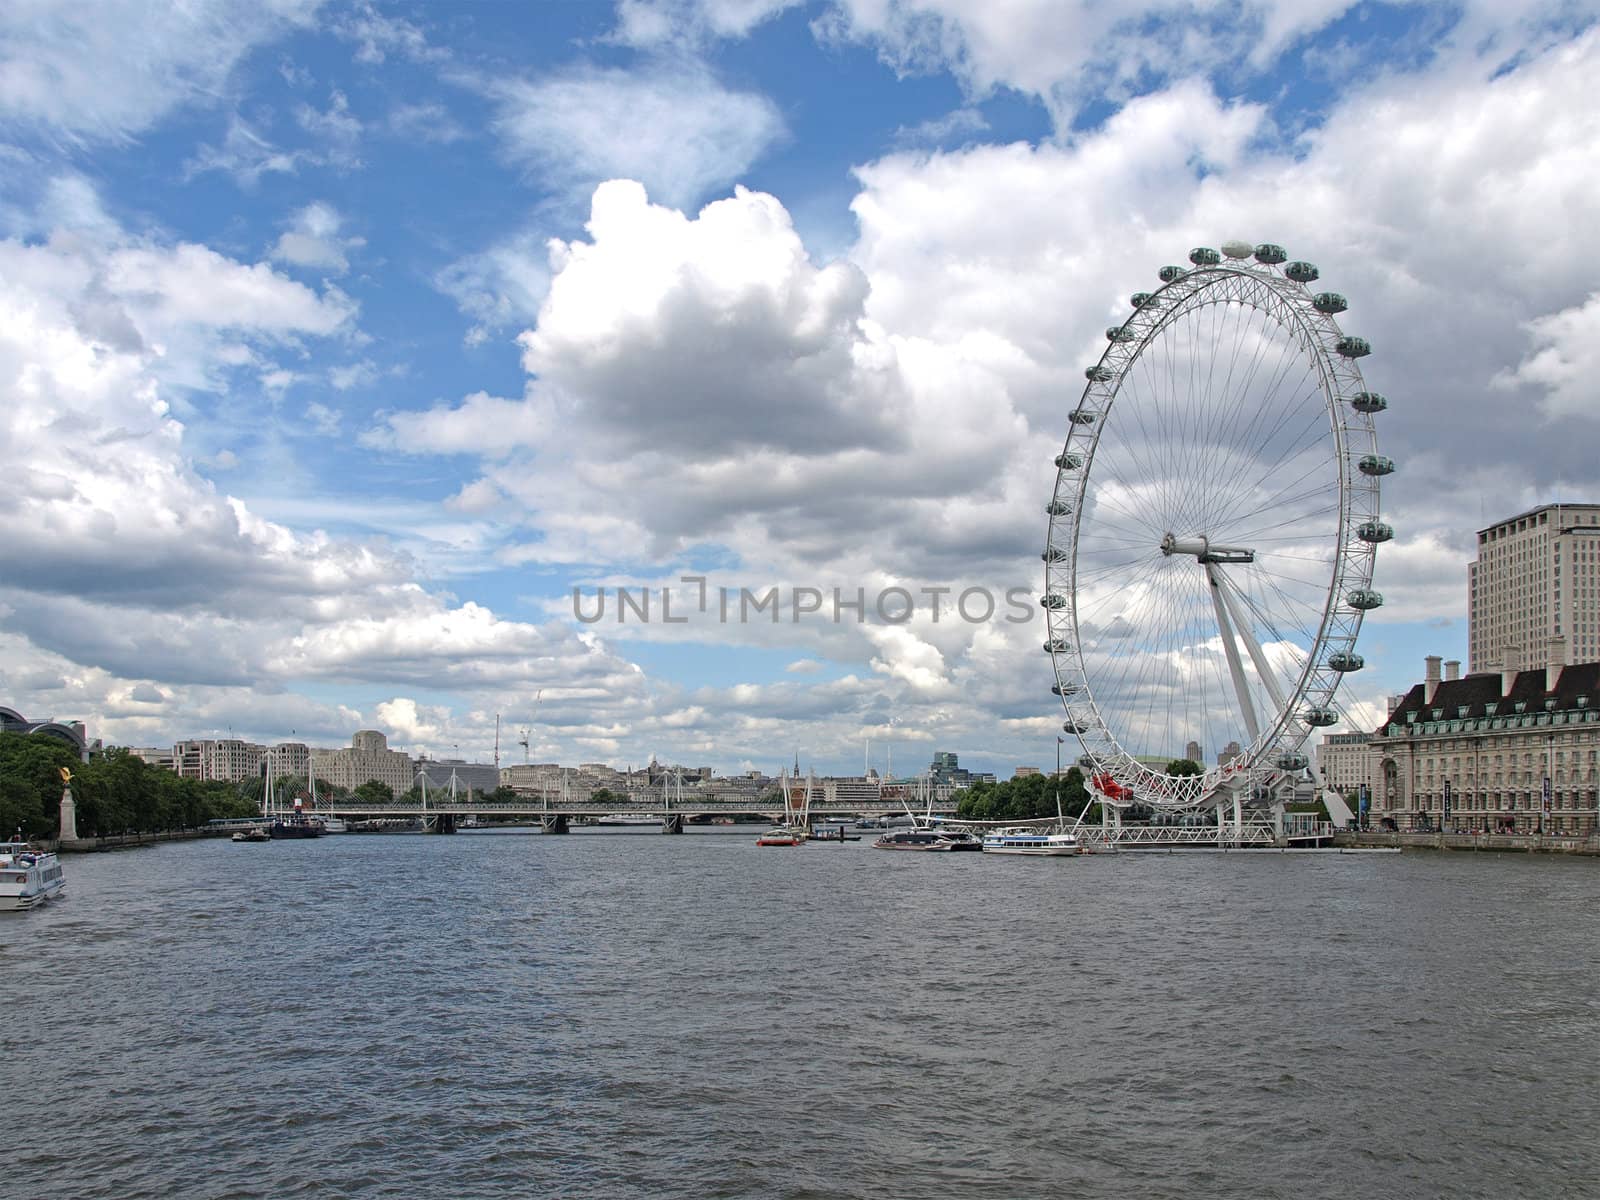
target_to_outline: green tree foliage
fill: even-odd
[[[591,795],[590,802],[597,805],[610,806],[615,806],[626,802],[626,797],[616,794],[605,788],[600,788]]]
[[[375,780],[370,780],[354,788],[354,796],[359,800],[368,804],[391,804],[395,798],[393,790],[388,784]]]
[[[46,735],[0,734],[0,825],[6,834],[20,826],[29,837],[52,837],[57,834],[61,783],[58,769],[65,766],[75,774],[72,783],[79,835],[88,837],[122,832],[148,832],[196,827],[212,819],[254,815],[257,805],[231,783],[181,778],[166,768],[153,767],[125,750],[113,749],[85,764],[62,742]]]
[[[1205,773],[1203,765],[1187,758],[1173,760],[1168,763],[1165,771],[1167,775],[1177,777],[1199,776]]]
[[[1089,799],[1082,772],[1073,766],[1058,781],[1050,775],[1024,776],[997,783],[979,782],[968,788],[959,801],[957,814],[964,819],[986,821],[1026,820],[1056,817],[1058,791],[1062,813],[1069,818],[1076,818],[1089,807]]]

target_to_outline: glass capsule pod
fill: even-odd
[[[1258,262],[1267,265],[1275,265],[1283,263],[1287,257],[1286,251],[1282,246],[1270,243],[1262,243],[1255,246],[1255,257]]]
[[[1058,547],[1052,547],[1042,552],[1041,557],[1043,561],[1049,564],[1059,563],[1067,560],[1068,556],[1068,552]]]
[[[1328,656],[1327,664],[1330,669],[1341,673],[1358,671],[1364,667],[1364,658],[1359,654],[1351,652],[1336,652]]]
[[[1177,265],[1166,265],[1159,269],[1159,278],[1165,283],[1170,283],[1182,277],[1188,273],[1187,269]]]
[[[1072,424],[1079,425],[1088,425],[1093,423],[1096,418],[1096,414],[1085,410],[1079,409],[1074,411],[1069,415],[1069,419]]]
[[[1061,516],[1070,514],[1072,511],[1072,506],[1070,502],[1059,500],[1052,500],[1046,507],[1045,512],[1051,516]]]
[[[1352,591],[1347,595],[1346,600],[1350,607],[1360,611],[1367,611],[1383,606],[1383,597],[1381,593],[1370,589],[1357,589]]]
[[[1230,240],[1223,243],[1221,247],[1222,254],[1230,260],[1241,260],[1249,258],[1253,252],[1253,247],[1250,243],[1239,240]]]
[[[1308,756],[1300,752],[1287,752],[1278,755],[1275,761],[1276,766],[1281,770],[1292,772],[1304,770],[1310,765]]]
[[[1067,652],[1068,644],[1064,639],[1057,638],[1053,638],[1043,643],[1043,651],[1053,655]]]
[[[1374,545],[1392,540],[1394,533],[1392,526],[1380,521],[1369,521],[1360,525],[1357,530],[1357,535],[1359,539]]]
[[[1343,336],[1337,342],[1335,348],[1341,356],[1351,359],[1361,358],[1370,354],[1372,349],[1370,342],[1363,338],[1351,336]]]
[[[1133,294],[1130,298],[1130,303],[1132,307],[1136,309],[1143,308],[1152,298],[1152,294],[1147,292],[1139,292]]]
[[[1092,382],[1108,382],[1115,377],[1114,371],[1103,365],[1098,364],[1085,369],[1085,378]]]
[[[1290,263],[1284,268],[1284,272],[1290,279],[1303,284],[1308,284],[1319,278],[1320,272],[1314,264],[1303,261],[1295,261]]]
[[[1386,456],[1371,454],[1362,457],[1358,463],[1358,468],[1362,474],[1375,477],[1388,475],[1394,473],[1395,467],[1393,460]]]
[[[1068,683],[1053,685],[1051,689],[1052,693],[1061,697],[1069,697],[1075,695],[1080,690],[1077,684]]]
[[[1115,343],[1127,343],[1133,341],[1136,336],[1135,332],[1124,325],[1120,325],[1106,328],[1105,335],[1108,340]]]
[[[1350,404],[1356,411],[1369,414],[1385,411],[1387,407],[1386,397],[1379,393],[1362,391],[1355,394],[1350,398]]]
[[[1060,470],[1076,470],[1081,467],[1083,461],[1081,456],[1073,453],[1064,453],[1057,456],[1054,460],[1054,465]]]
[[[1059,611],[1066,607],[1067,602],[1064,596],[1054,593],[1048,593],[1041,596],[1040,601],[1041,606],[1048,611]]]
[[[1189,260],[1196,266],[1208,266],[1220,264],[1221,257],[1217,250],[1207,247],[1196,247],[1189,252]]]
[[[1346,311],[1348,307],[1347,299],[1341,294],[1330,292],[1324,292],[1313,295],[1313,307],[1320,313],[1327,315],[1332,315]]]
[[[1309,727],[1324,727],[1337,724],[1339,718],[1337,713],[1332,709],[1316,707],[1306,710],[1302,715],[1302,719]]]
[[[1092,756],[1086,754],[1079,757],[1077,761],[1077,767],[1087,772],[1096,770],[1097,763]],[[1080,733],[1085,731],[1083,727],[1076,723],[1069,722],[1064,728],[1067,732]]]

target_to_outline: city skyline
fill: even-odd
[[[1088,5],[825,2],[682,0],[468,9],[219,0],[175,10],[33,6],[0,13],[0,391],[1,703],[34,716],[84,720],[105,741],[142,747],[219,734],[331,744],[375,728],[414,751],[484,762],[528,731],[532,760],[707,762],[725,774],[784,763],[799,744],[826,770],[930,757],[939,748],[996,774],[1049,760],[1061,723],[1038,619],[1006,621],[1009,590],[1037,598],[1052,467],[1087,366],[1159,266],[1231,238],[1282,243],[1351,301],[1340,323],[1375,346],[1363,372],[1390,399],[1377,430],[1398,471],[1383,481],[1383,515],[1397,534],[1379,553],[1359,672],[1338,693],[1346,728],[1373,730],[1428,654],[1467,661],[1468,570],[1481,528],[1555,500],[1600,501],[1592,444],[1600,301],[1588,269],[1600,236],[1584,218],[1600,182],[1600,119],[1586,99],[1600,34],[1560,5],[1256,6],[1216,16],[1156,4],[1136,29]],[[993,618],[888,620],[872,601],[896,590],[998,598]],[[651,621],[584,621],[574,597],[620,587],[657,596]],[[710,620],[706,594],[783,595],[777,619]],[[861,590],[867,614],[794,614],[799,597]]]

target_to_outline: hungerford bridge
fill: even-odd
[[[985,825],[1057,824],[1057,818],[1035,821],[961,822],[948,813],[911,814],[903,804],[863,802],[859,799],[835,803],[808,801],[803,788],[793,791],[786,809],[780,797],[761,800],[691,799],[630,803],[622,811],[617,804],[536,797],[505,803],[463,801],[446,797],[413,803],[368,803],[355,798],[320,803],[306,813],[311,816],[335,816],[348,820],[412,820],[429,832],[454,833],[468,817],[496,820],[537,820],[547,834],[567,834],[574,822],[625,814],[633,821],[654,819],[663,833],[680,834],[689,819],[762,817],[775,822],[808,826],[816,822],[847,821],[860,816],[909,816],[919,822],[941,822],[979,827]],[[1077,830],[1085,842],[1131,849],[1188,846],[1281,846],[1319,842],[1332,836],[1332,826],[1310,814],[1286,814],[1278,821],[1224,821],[1219,808],[1218,822],[1183,826],[1123,825],[1112,815],[1100,826],[1084,825]]]

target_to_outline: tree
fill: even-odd
[[[1173,760],[1168,763],[1165,773],[1170,776],[1181,777],[1199,776],[1205,773],[1203,765],[1187,758]]]
[[[354,794],[357,799],[368,804],[391,804],[394,800],[394,793],[392,788],[387,784],[377,780],[370,780],[355,788]]]

